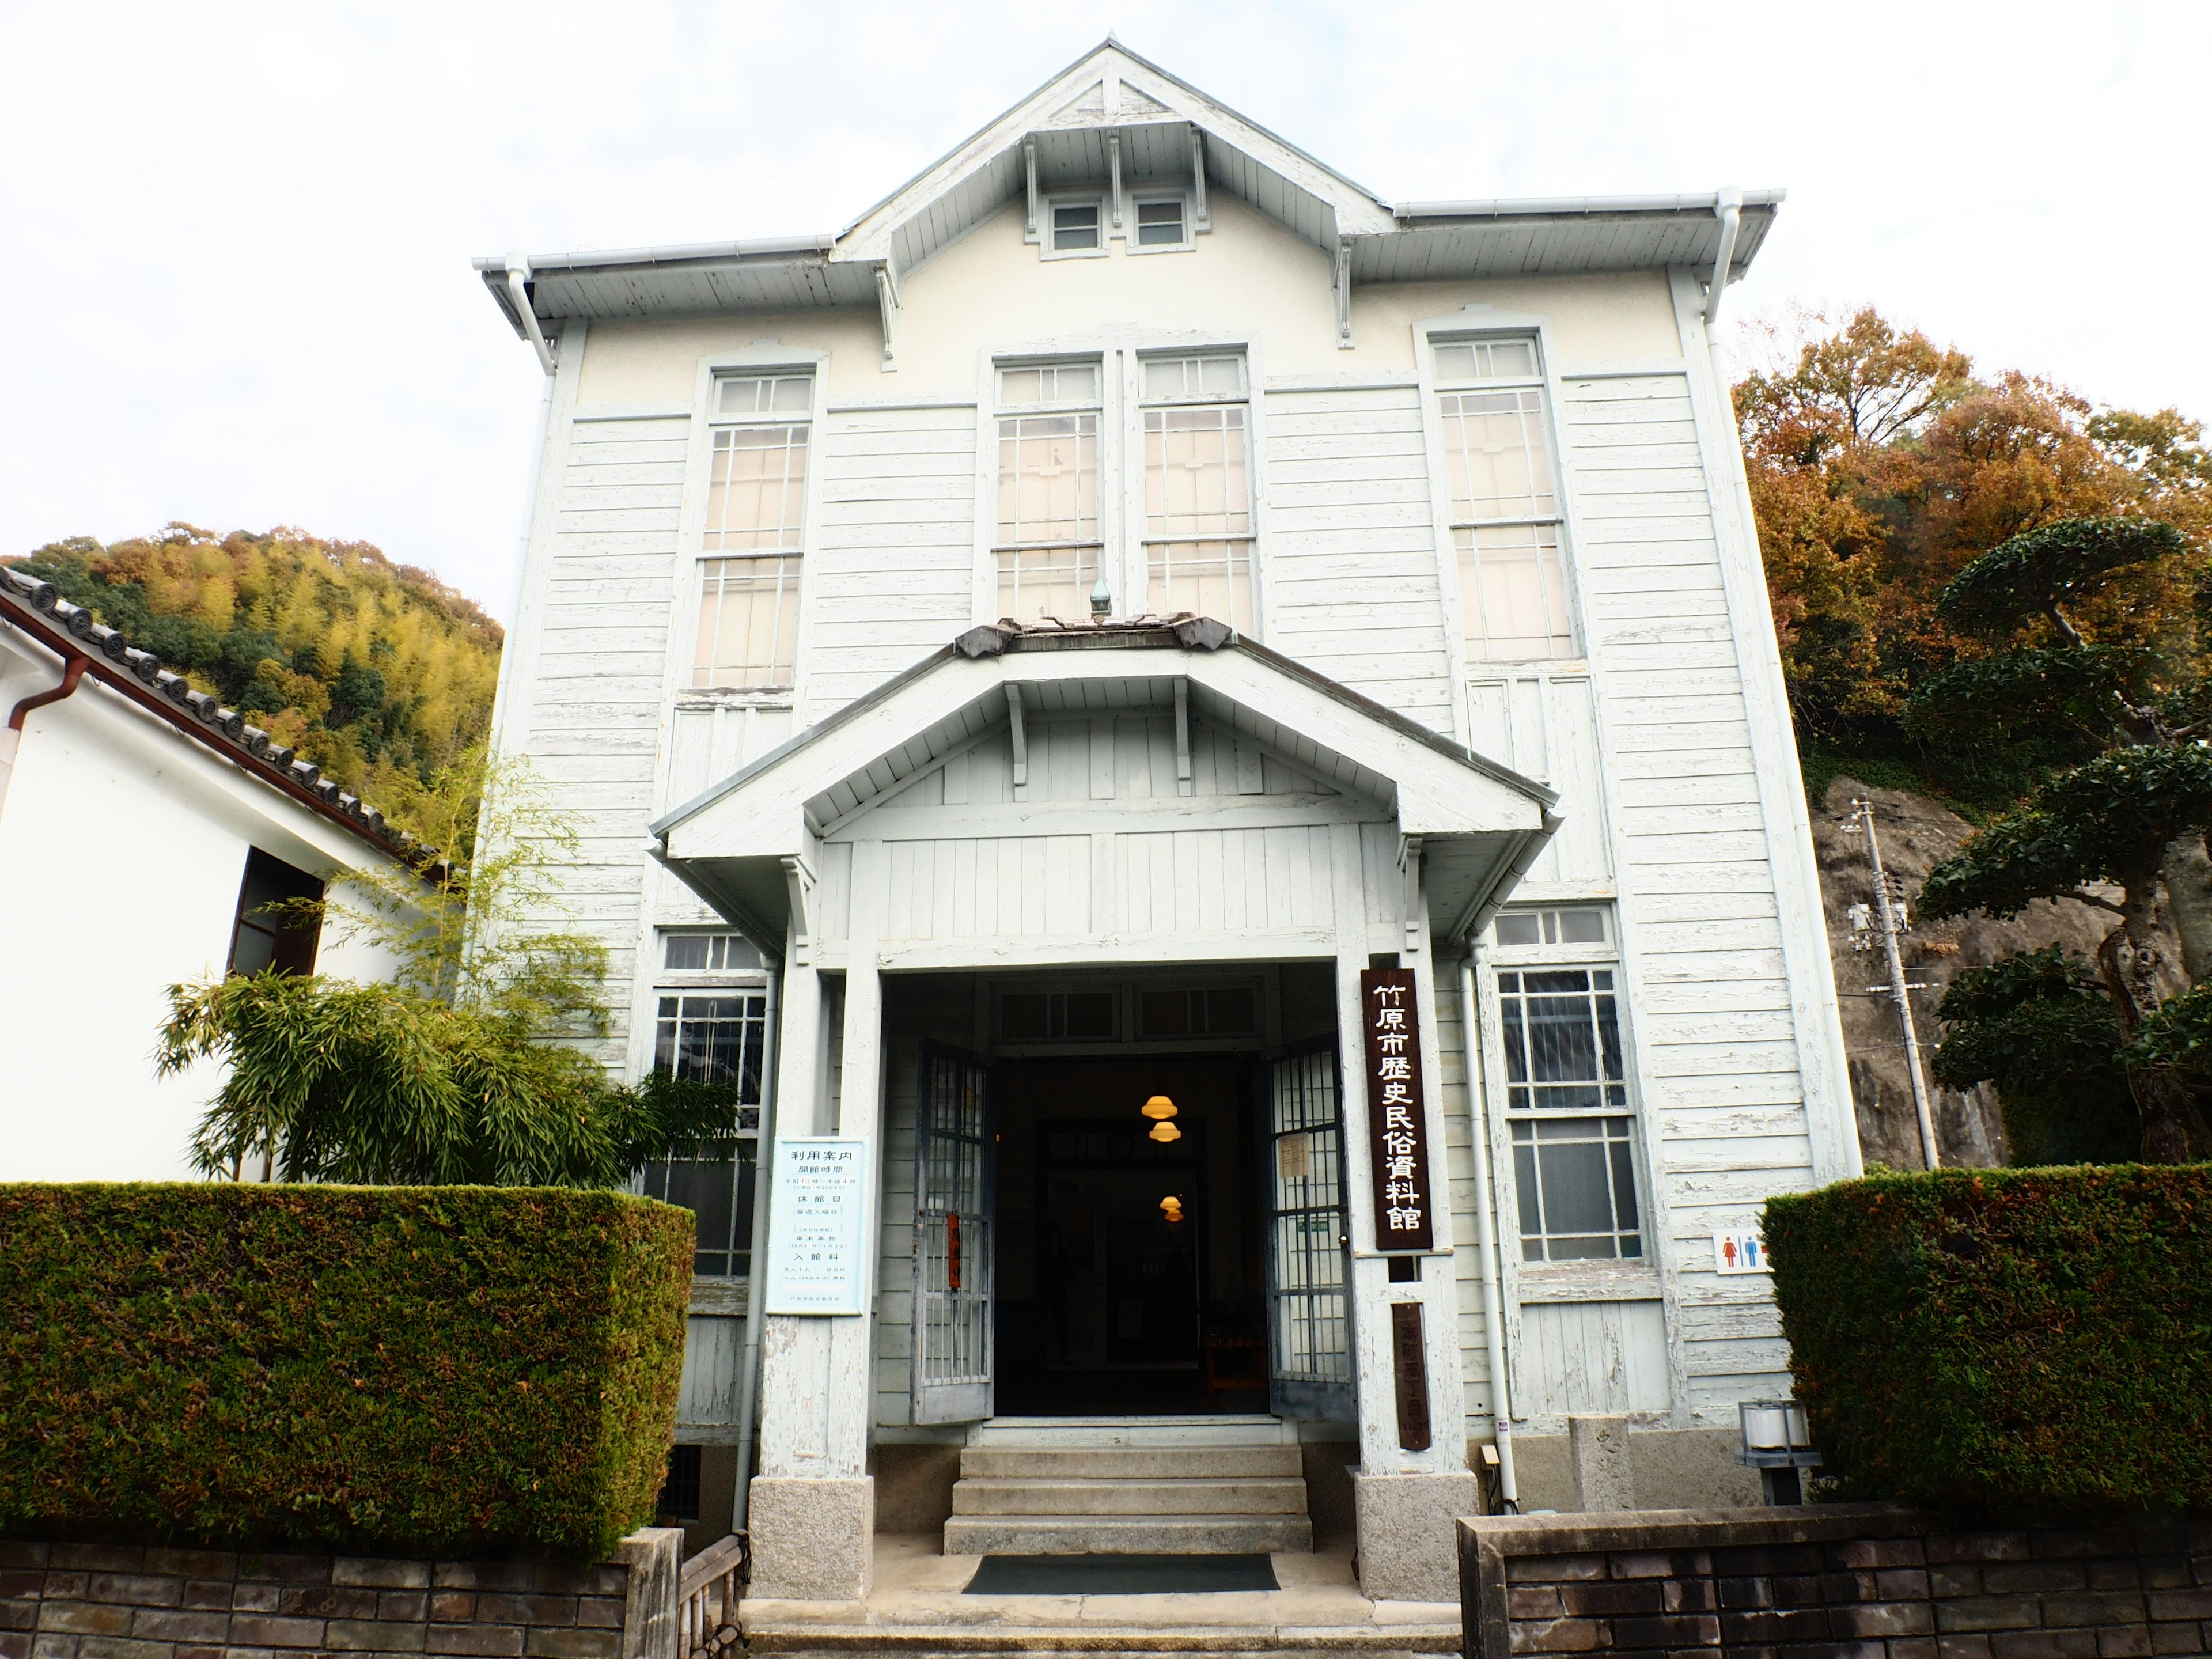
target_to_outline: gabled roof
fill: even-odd
[[[1039,191],[1107,181],[1117,152],[1124,185],[1189,181],[1202,165],[1207,191],[1233,196],[1293,234],[1332,252],[1344,248],[1352,283],[1711,266],[1724,245],[1720,209],[1737,193],[1390,204],[1291,143],[1109,37],[836,234],[613,251],[477,258],[474,265],[518,334],[528,334],[508,274],[519,274],[534,319],[867,307],[882,302],[878,272],[891,285],[1028,191],[1032,164]],[[1784,191],[1744,191],[1729,276],[1741,276],[1762,243]]]
[[[403,863],[418,866],[434,861],[438,852],[387,824],[382,813],[323,776],[317,763],[280,744],[210,695],[192,689],[185,677],[164,667],[154,653],[131,646],[123,633],[95,622],[91,611],[61,598],[52,583],[0,565],[0,620],[55,654],[65,665],[67,688],[88,676],[271,787]]]
[[[1179,681],[1192,716],[1233,731],[1338,790],[1380,803],[1406,835],[1423,838],[1432,921],[1439,934],[1465,927],[1505,893],[1557,827],[1554,792],[1211,620],[1188,616],[1061,626],[981,625],[651,824],[665,863],[738,925],[771,946],[782,936],[787,914],[785,860],[805,857],[814,841],[1010,719],[1009,688],[1036,714],[1175,708]]]

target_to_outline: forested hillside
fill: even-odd
[[[1844,833],[1853,796],[1870,801],[1914,926],[1903,944],[1923,1042],[1942,1042],[1929,1071],[1946,1161],[2067,1162],[2192,1154],[2212,1093],[2212,951],[2196,939],[2197,913],[2212,917],[2212,867],[2203,843],[2212,793],[2212,465],[2200,424],[2170,409],[2148,415],[2106,407],[2020,373],[1978,374],[1968,358],[1867,311],[1808,330],[1782,361],[1735,388],[1750,481],[1811,804],[1862,1140],[1869,1157],[1911,1167],[1920,1158],[1899,1024],[1869,934],[1855,935],[1849,912],[1872,898],[1864,837]]]
[[[2153,567],[2103,594],[2083,618],[2096,642],[2197,656],[2199,619],[2212,618],[2212,584],[2201,556],[2212,545],[2212,462],[2200,423],[2171,409],[2148,414],[2097,406],[2073,392],[2014,371],[1987,372],[1917,331],[1901,331],[1869,307],[1838,323],[1814,318],[1784,361],[1738,383],[1734,392],[1798,738],[1816,803],[1839,764],[1866,778],[1936,794],[1978,818],[2028,793],[2041,775],[2015,755],[1913,731],[1906,700],[1933,677],[1988,648],[1937,615],[1937,596],[1968,562],[2017,534],[2059,520],[2109,514],[2155,518],[2180,527],[2201,556]]]
[[[13,562],[54,582],[62,593],[269,731],[283,744],[298,747],[347,790],[393,808],[487,735],[503,636],[499,623],[426,570],[394,562],[369,544],[327,541],[290,528],[216,534],[174,523],[153,535],[106,544],[82,537],[48,544]]]

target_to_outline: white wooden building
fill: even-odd
[[[264,907],[288,898],[315,898],[349,871],[402,861],[406,849],[375,810],[322,776],[312,759],[285,748],[41,580],[3,566],[0,572],[0,1180],[193,1180],[189,1143],[220,1080],[207,1066],[159,1079],[153,1059],[171,985],[274,966],[368,981],[388,976],[392,963],[374,941],[282,921]]]
[[[1736,1403],[1788,1389],[1767,1279],[1717,1271],[1716,1235],[1753,1226],[1765,1196],[1855,1174],[1858,1164],[1802,794],[1712,316],[1770,230],[1780,192],[1393,205],[1109,40],[834,235],[479,261],[489,289],[548,370],[544,436],[498,740],[531,754],[587,830],[569,896],[633,988],[607,1063],[740,1079],[749,1138],[851,1152],[861,1174],[863,1257],[854,1294],[801,1284],[819,1238],[781,1212],[766,1255],[782,1288],[754,1303],[746,1164],[664,1166],[647,1186],[700,1208],[702,1238],[678,1499],[720,1531],[745,1430],[747,1313],[761,1334],[756,1594],[848,1597],[866,1583],[870,1529],[941,1528],[947,1550],[1295,1547],[1351,1479],[1363,1578],[1376,1595],[1450,1595],[1448,1516],[1497,1498],[1476,1490],[1504,1428],[1524,1507],[1575,1507],[1568,1419],[1626,1418],[1638,1504],[1705,1503],[1757,1492],[1732,1462]],[[1237,1523],[1150,1488],[1085,1523],[1029,1508],[979,1451],[1293,1445],[1311,1497]],[[1385,969],[1411,971],[1412,1116],[1385,1117],[1405,1051],[1369,1047]]]

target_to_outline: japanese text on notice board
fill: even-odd
[[[769,1206],[769,1256],[764,1311],[773,1314],[856,1315],[861,1313],[866,1281],[865,1253],[869,1194],[865,1180],[866,1142],[826,1137],[785,1137],[775,1142]]]

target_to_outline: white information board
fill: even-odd
[[[860,1315],[867,1276],[865,1257],[867,1207],[871,1196],[866,1180],[866,1142],[832,1137],[779,1137],[775,1143],[769,1218],[769,1255],[764,1312],[790,1315]]]

